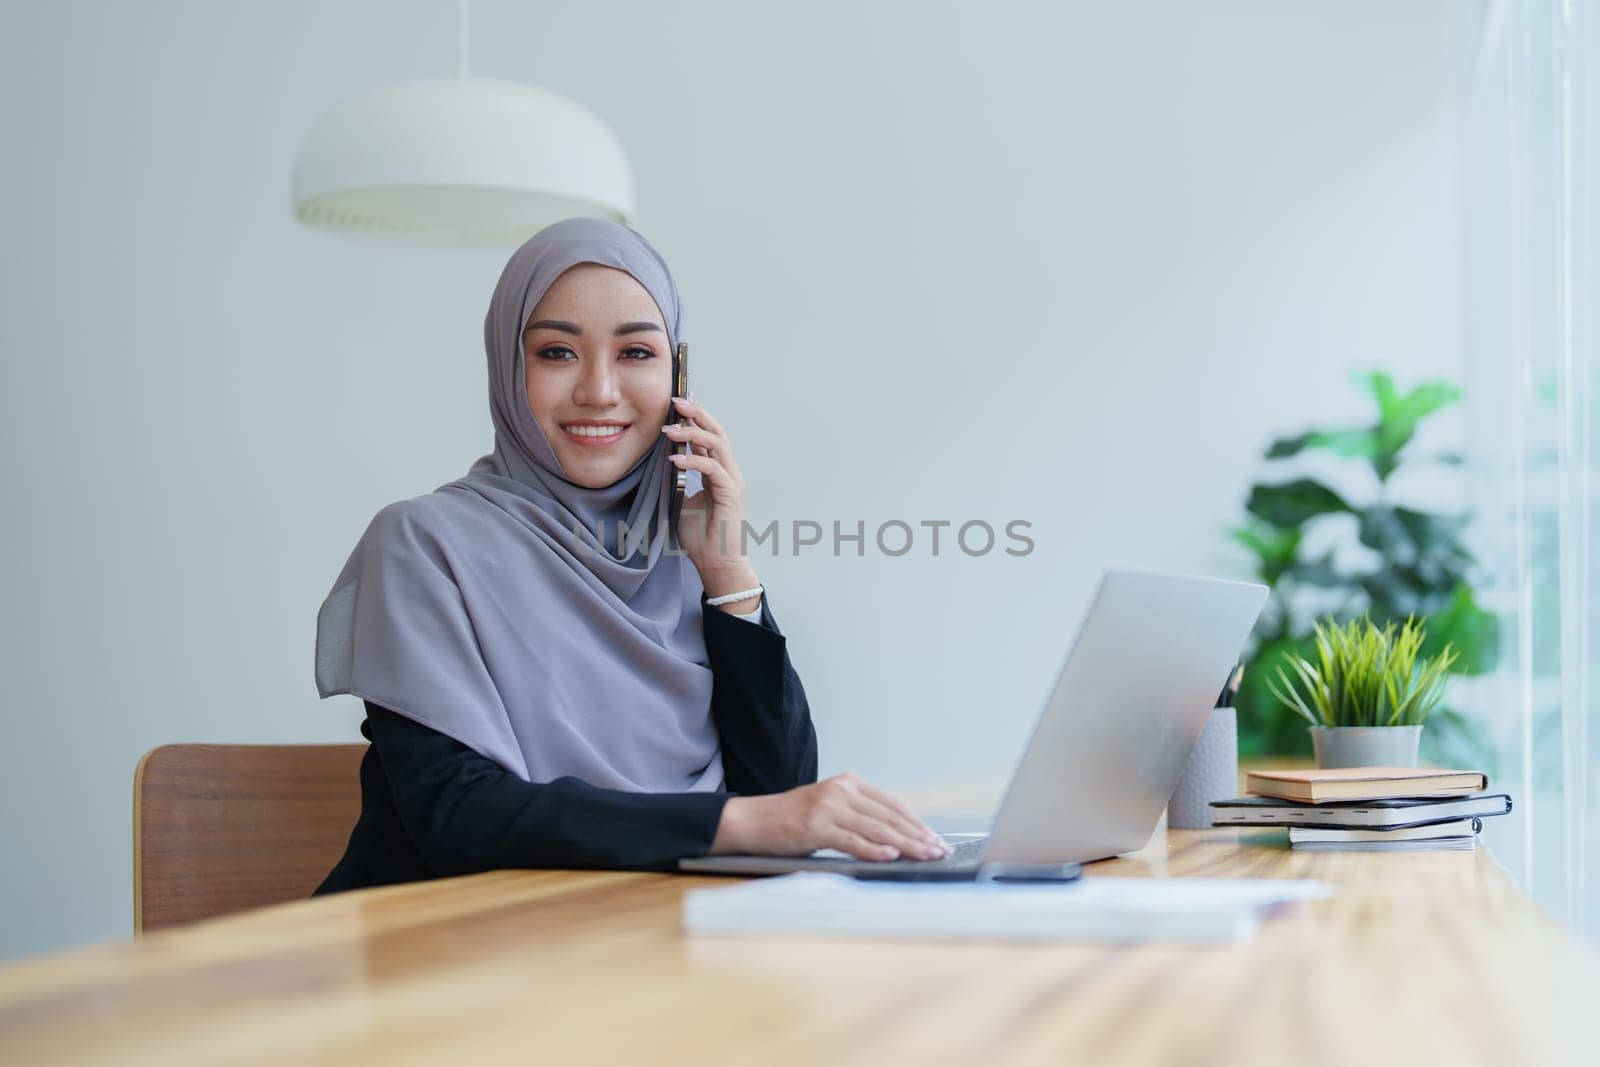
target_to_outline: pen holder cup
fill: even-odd
[[[1218,707],[1213,710],[1200,737],[1185,766],[1168,805],[1168,824],[1169,828],[1192,829],[1210,828],[1213,824],[1210,802],[1236,797],[1238,789],[1237,713],[1234,707]]]

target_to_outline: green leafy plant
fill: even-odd
[[[1267,684],[1296,657],[1316,662],[1315,619],[1345,621],[1366,616],[1379,626],[1416,617],[1425,629],[1418,655],[1432,659],[1449,645],[1455,653],[1444,673],[1473,676],[1493,669],[1498,637],[1497,618],[1479,606],[1474,586],[1481,581],[1480,569],[1462,538],[1471,516],[1427,511],[1395,501],[1389,486],[1397,472],[1423,466],[1457,466],[1463,461],[1455,452],[1420,452],[1415,440],[1424,420],[1459,400],[1459,388],[1446,382],[1427,382],[1405,391],[1387,373],[1375,372],[1355,376],[1377,409],[1366,424],[1304,432],[1272,441],[1264,457],[1273,466],[1313,453],[1335,456],[1371,488],[1360,498],[1308,476],[1260,481],[1249,489],[1246,521],[1229,533],[1254,555],[1258,575],[1273,591],[1247,651],[1244,679],[1238,698],[1241,755],[1307,756],[1311,753],[1310,736],[1299,713],[1276,698]],[[1462,716],[1443,705],[1435,710],[1423,744],[1437,757],[1453,761],[1486,759],[1486,748]]]
[[[1412,616],[1397,630],[1393,621],[1380,627],[1366,617],[1340,625],[1330,617],[1315,624],[1316,662],[1294,654],[1276,668],[1277,680],[1267,679],[1266,686],[1275,698],[1316,727],[1421,726],[1443,696],[1450,681],[1446,672],[1459,656],[1448,644],[1437,656],[1418,658],[1425,640],[1425,629]]]

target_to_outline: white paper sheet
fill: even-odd
[[[926,939],[995,938],[1025,940],[1232,942],[1249,938],[1270,906],[1331,897],[1332,886],[1314,880],[1089,877],[1067,885],[1028,885],[985,883],[906,883],[863,881],[832,872],[803,872],[725,887],[689,890],[683,901],[683,927],[694,934],[788,934],[872,936]]]

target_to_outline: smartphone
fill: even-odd
[[[669,472],[671,497],[669,507],[669,533],[675,535],[686,492],[689,470],[669,464]],[[679,342],[672,360],[672,396],[688,398],[688,347],[686,342]],[[673,442],[672,453],[687,456],[692,452],[689,442]],[[678,426],[688,425],[688,419],[677,415],[675,405],[673,414],[677,419]]]
[[[1065,884],[1081,879],[1082,869],[1078,863],[1044,864],[1032,864],[992,862],[983,864],[975,872],[970,868],[955,869],[919,868],[912,866],[887,866],[881,869],[857,868],[851,872],[855,879],[873,881],[963,882],[1036,883]]]

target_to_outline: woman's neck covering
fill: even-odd
[[[626,270],[651,294],[663,316],[670,353],[684,334],[681,301],[664,259],[630,227],[595,218],[573,218],[543,229],[514,253],[501,273],[484,323],[494,447],[459,480],[377,512],[318,611],[316,681],[320,696],[352,693],[453,737],[529,781],[542,782],[570,774],[596,786],[651,792],[718,790],[724,785],[718,740],[709,712],[712,681],[703,639],[699,577],[685,556],[667,549],[669,443],[663,436],[616,484],[591,490],[571,482],[527,405],[521,333],[538,301],[564,270],[584,262]]]

